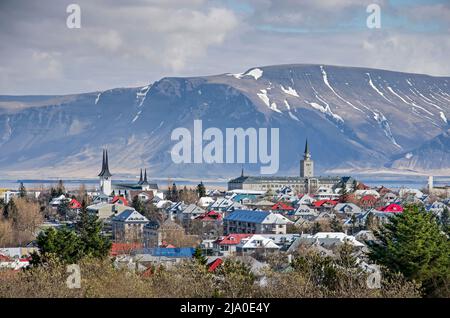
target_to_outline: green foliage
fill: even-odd
[[[193,257],[198,263],[202,265],[206,265],[207,263],[207,259],[204,255],[203,252],[200,247],[197,247],[194,252]]]
[[[27,196],[27,192],[25,187],[23,183],[24,182],[21,182],[19,188],[19,197],[21,198],[25,198]]]
[[[214,297],[245,297],[246,293],[253,288],[256,278],[252,272],[250,266],[238,260],[232,258],[228,258],[216,269],[216,286],[217,288],[214,294]]]
[[[8,219],[13,220],[15,220],[16,219],[18,214],[18,210],[13,198],[5,206],[3,210],[3,216]]]
[[[133,197],[132,202],[132,207],[138,212],[142,214],[146,213],[145,212],[145,207],[143,203],[139,198],[137,195]]]
[[[82,256],[82,249],[80,249],[81,241],[75,232],[65,227],[59,229],[49,228],[40,233],[37,238],[36,242],[39,249],[39,253],[33,253],[32,256],[31,264],[35,265],[47,263],[49,259],[55,256],[61,261],[69,264],[74,263],[80,260]]]
[[[369,255],[372,260],[386,267],[395,272],[401,272],[407,279],[416,281],[422,283],[425,295],[430,296],[440,296],[449,297],[450,265],[450,247],[449,238],[442,231],[435,217],[432,213],[426,212],[423,207],[413,206],[407,206],[402,213],[397,214],[390,219],[390,222],[381,227],[381,229],[374,233],[378,241],[369,247],[370,251]]]
[[[83,255],[98,258],[102,258],[108,255],[111,247],[111,242],[106,237],[102,235],[102,224],[96,215],[90,214],[86,211],[85,203],[83,200],[80,215],[80,220],[77,224],[77,227],[81,241],[81,246],[83,251]]]
[[[74,263],[83,257],[102,258],[106,257],[109,253],[111,246],[111,242],[101,234],[102,225],[97,216],[88,214],[86,210],[85,202],[83,201],[80,215],[80,219],[77,223],[77,231],[71,230],[66,227],[57,229],[51,228],[45,230],[38,235],[36,243],[39,249],[39,254],[33,254],[31,263],[35,265],[46,263],[49,258],[56,256],[62,263]]]
[[[206,196],[206,189],[203,183],[204,182],[199,182],[201,183],[197,185],[197,193],[200,198]]]

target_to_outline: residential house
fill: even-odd
[[[189,204],[189,205],[178,211],[177,218],[181,223],[185,225],[189,223],[190,221],[195,219],[206,212],[204,209],[194,204]]]
[[[213,248],[214,254],[224,256],[228,256],[236,253],[236,247],[241,241],[244,238],[250,237],[253,234],[230,234],[228,235],[220,238],[216,240],[213,244]]]
[[[93,214],[97,216],[100,220],[105,220],[122,212],[128,209],[130,209],[130,207],[123,205],[119,204],[115,204],[109,203],[102,202],[95,204],[91,205],[86,208],[88,212]]]
[[[258,251],[263,252],[263,253],[277,251],[281,248],[271,239],[258,234],[243,238],[242,238],[240,242],[236,247],[236,254],[245,254]]]
[[[224,234],[226,235],[231,233],[254,234],[286,234],[286,224],[294,223],[282,215],[265,211],[237,210],[224,218]]]
[[[132,208],[129,208],[112,218],[112,230],[113,240],[116,242],[138,242],[142,241],[143,237],[143,231],[144,227],[149,221],[147,218]]]

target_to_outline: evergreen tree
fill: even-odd
[[[83,251],[80,247],[81,243],[80,239],[75,232],[65,227],[57,229],[53,228],[48,228],[40,233],[37,238],[36,243],[40,253],[32,253],[32,259],[30,263],[33,265],[45,264],[49,257],[55,256],[64,263],[70,264],[75,263],[80,260],[83,255]]]
[[[413,206],[407,206],[402,213],[398,213],[392,217],[388,223],[382,226],[380,230],[375,232],[375,235],[378,240],[369,246],[370,250],[369,256],[374,261],[386,267],[395,272],[401,272],[407,279],[416,281],[422,283],[425,294],[429,296],[437,296],[450,297],[449,287],[450,277],[450,242],[448,236],[443,233],[436,219],[432,214],[425,211],[423,207]]]
[[[9,204],[6,204],[4,209],[3,212],[4,217],[11,220],[15,220],[16,219],[18,214],[18,210],[13,198],[7,203]]]
[[[204,185],[203,182],[199,182],[201,183],[197,185],[197,193],[200,198],[206,196],[206,190]]]
[[[330,225],[331,229],[335,232],[343,232],[343,228],[341,223],[339,221],[337,217],[335,217],[331,220]]]
[[[193,257],[194,259],[202,265],[206,265],[207,263],[207,259],[204,255],[203,252],[200,247],[197,247],[194,252]]]
[[[59,196],[65,194],[65,188],[62,180],[59,180],[57,185],[56,192],[56,196]]]
[[[142,214],[146,213],[145,212],[145,207],[143,203],[139,198],[137,195],[133,197],[132,202],[132,207],[138,212]]]
[[[340,193],[339,201],[342,202],[346,202],[347,200],[347,198],[348,192],[345,184],[343,184],[342,188],[340,190],[339,195]]]
[[[82,201],[82,205],[80,215],[80,219],[77,225],[77,229],[79,233],[83,255],[99,258],[106,257],[109,253],[111,247],[111,243],[108,238],[104,236],[101,232],[103,227],[101,222],[96,215],[90,214],[87,211],[85,201]]]
[[[21,198],[25,198],[27,196],[27,192],[25,187],[23,183],[24,182],[21,182],[19,188],[19,197]]]
[[[450,215],[448,207],[444,207],[440,219],[440,221],[443,231],[447,233],[447,235],[449,235],[450,225]]]
[[[59,206],[58,204],[57,211],[59,216],[64,219],[67,219],[67,215],[69,210],[69,203],[67,200],[63,200]]]
[[[179,201],[179,192],[175,183],[173,183],[171,191],[171,200],[175,202]]]

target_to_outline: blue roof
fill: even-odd
[[[187,248],[146,248],[139,250],[138,250],[134,253],[139,254],[149,254],[153,256],[164,257],[185,258],[191,258],[195,252],[195,248],[189,247],[185,247]]]
[[[241,210],[236,210],[228,216],[223,220],[234,221],[246,222],[255,223],[262,223],[263,221],[271,212],[265,211],[242,210]]]

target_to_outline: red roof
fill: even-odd
[[[115,256],[123,254],[127,254],[133,250],[134,250],[142,248],[142,244],[140,243],[112,243],[110,254],[110,256]]]
[[[361,200],[362,201],[377,201],[377,198],[375,196],[371,195],[366,195],[362,197]]]
[[[219,258],[215,260],[210,264],[208,266],[208,271],[211,272],[215,271],[217,267],[221,265],[223,263],[222,259]]]
[[[338,201],[334,200],[329,200],[325,199],[323,200],[316,201],[312,204],[316,207],[320,207],[325,204],[336,205],[337,205]]]
[[[72,209],[77,209],[81,208],[81,203],[79,203],[76,199],[72,199],[69,203],[69,208]]]
[[[128,201],[125,197],[121,196],[114,196],[114,199],[113,197],[112,203],[118,203],[128,206]]]
[[[201,215],[196,218],[197,219],[205,221],[218,221],[222,220],[222,215],[219,213],[214,211],[210,211]]]
[[[216,241],[220,245],[235,245],[239,244],[242,239],[252,236],[254,234],[230,234]]]
[[[0,261],[3,262],[11,262],[14,260],[12,259],[8,256],[1,254],[0,255]]]
[[[380,209],[380,211],[387,212],[391,212],[398,213],[403,212],[403,207],[397,204],[392,203]]]
[[[290,211],[294,210],[294,208],[282,202],[279,202],[277,203],[271,207],[271,210],[281,210]]]

